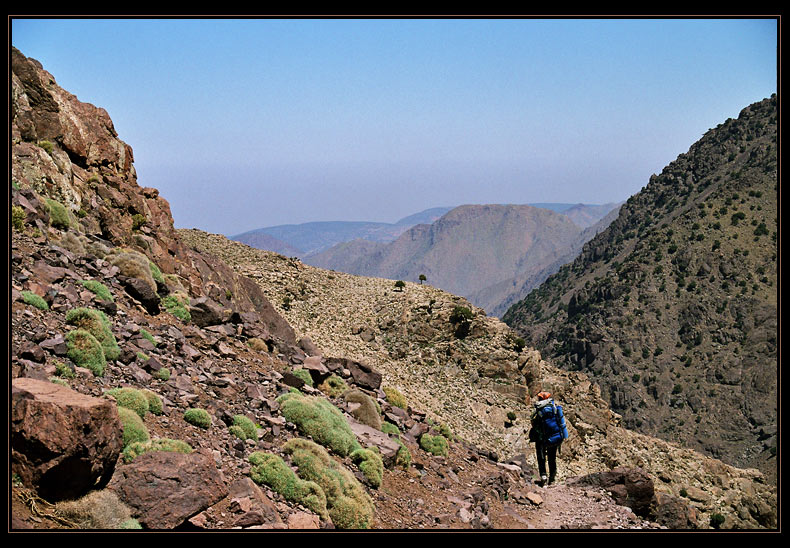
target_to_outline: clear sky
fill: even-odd
[[[596,204],[626,200],[706,132],[752,103],[771,95],[777,89],[777,23],[776,19],[31,19],[11,18],[11,43],[27,56],[37,59],[65,90],[108,111],[122,140],[132,146],[140,185],[156,187],[170,203],[176,226],[232,235],[263,226],[329,220],[392,221],[430,207],[478,203],[584,202]]]

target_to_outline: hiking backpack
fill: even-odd
[[[552,400],[546,404],[536,408],[536,413],[537,425],[540,430],[542,441],[544,445],[549,447],[559,445],[563,440],[568,438],[568,432],[563,412],[562,406],[557,404]]]

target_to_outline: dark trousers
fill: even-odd
[[[556,457],[558,446],[546,447],[542,442],[536,442],[536,450],[539,473],[541,477],[546,476],[546,460],[548,456],[549,476],[549,482],[553,482],[556,476]]]

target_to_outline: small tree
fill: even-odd
[[[405,286],[405,282],[401,281],[403,280],[399,280],[395,282],[395,289],[398,291],[403,291],[403,289]]]
[[[427,280],[427,278],[424,274],[420,274],[419,277],[420,284],[425,281]]]

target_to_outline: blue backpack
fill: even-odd
[[[545,446],[550,447],[558,445],[569,436],[563,412],[562,406],[557,404],[552,400],[547,404],[536,408],[536,420],[541,436],[541,440]]]

